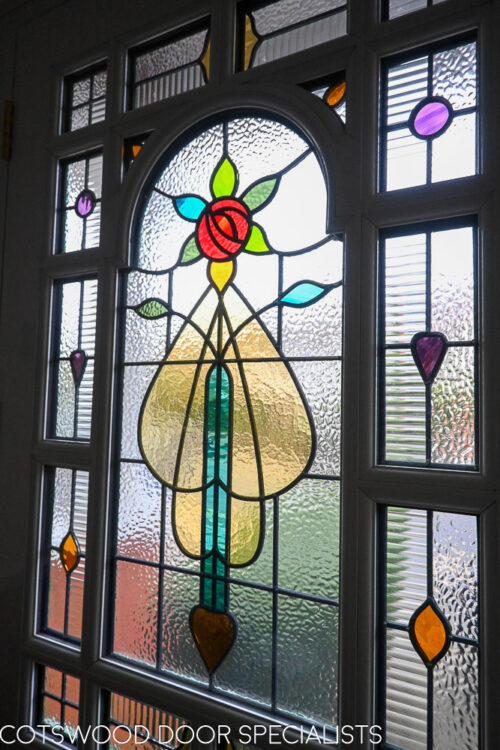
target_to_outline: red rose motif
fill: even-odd
[[[212,260],[217,261],[225,261],[238,253],[243,247],[248,237],[250,226],[250,219],[249,212],[245,205],[239,201],[231,198],[216,200],[203,211],[196,230],[197,241],[200,251]]]

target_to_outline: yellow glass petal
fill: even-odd
[[[416,618],[413,624],[413,630],[415,639],[430,663],[433,661],[443,649],[446,643],[446,631],[442,621],[432,607],[428,604],[419,614]]]
[[[178,542],[183,550],[187,552],[194,557],[199,557],[201,553],[202,509],[202,492],[182,493],[174,493],[173,502],[173,524],[177,537]]]
[[[258,38],[254,32],[251,19],[247,14],[245,17],[245,29],[244,52],[244,70],[247,70],[250,66],[251,59],[253,50],[258,40]]]
[[[70,573],[76,566],[78,562],[79,552],[77,543],[72,533],[69,531],[63,542],[60,552],[61,561],[63,566],[67,573]]]
[[[230,516],[231,523],[230,534],[230,559],[229,564],[235,566],[241,566],[250,563],[254,557],[258,549],[261,535],[261,514],[262,510],[261,503],[238,500],[234,498],[231,499]]]
[[[214,284],[219,291],[222,291],[230,279],[233,273],[234,265],[232,261],[228,261],[226,262],[211,262],[209,269],[210,276]]]
[[[237,363],[228,363],[226,366],[231,375],[233,383],[233,424],[232,447],[232,491],[249,498],[257,498],[262,494],[259,490],[259,477],[255,441],[258,437],[253,432],[246,398],[240,374],[240,368]],[[228,358],[234,353],[229,349]]]
[[[211,79],[210,78],[210,57],[211,43],[209,39],[206,45],[205,50],[200,60],[201,64],[205,70],[207,80]]]
[[[238,357],[242,359],[252,359],[273,358],[280,359],[280,356],[274,345],[262,328],[259,322],[252,317],[253,312],[244,301],[235,288],[231,286],[224,295],[224,303],[233,333],[236,333],[236,341],[238,352]],[[242,328],[238,330],[246,321],[248,321]]]

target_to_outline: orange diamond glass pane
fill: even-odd
[[[414,637],[420,648],[426,657],[429,663],[433,663],[441,653],[445,647],[447,640],[447,633],[443,622],[436,611],[428,604],[415,619],[413,626],[413,631]]]
[[[78,562],[79,552],[77,543],[72,533],[70,531],[63,541],[60,553],[62,564],[68,574],[74,569]]]

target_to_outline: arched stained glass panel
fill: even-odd
[[[333,727],[336,722],[339,574],[339,516],[343,242],[325,231],[327,192],[319,161],[306,138],[276,119],[254,116],[223,119],[161,158],[143,192],[136,213],[130,269],[125,273],[121,312],[125,335],[120,357],[121,391],[116,528],[114,653],[162,672],[192,680],[210,690],[258,703],[278,713]]]

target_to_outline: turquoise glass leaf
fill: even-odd
[[[241,199],[247,206],[250,210],[254,211],[262,209],[273,198],[278,186],[278,178],[274,177],[269,177],[252,184],[242,195]]]
[[[279,298],[279,302],[284,305],[295,306],[295,307],[306,306],[318,300],[335,286],[335,284],[322,285],[311,281],[303,281],[295,284],[284,292]]]
[[[157,319],[163,317],[168,314],[169,310],[168,305],[162,300],[158,298],[148,298],[133,308],[137,314],[146,319]]]
[[[206,202],[198,196],[194,195],[186,195],[173,199],[175,208],[181,217],[190,221],[197,221],[206,206]]]

